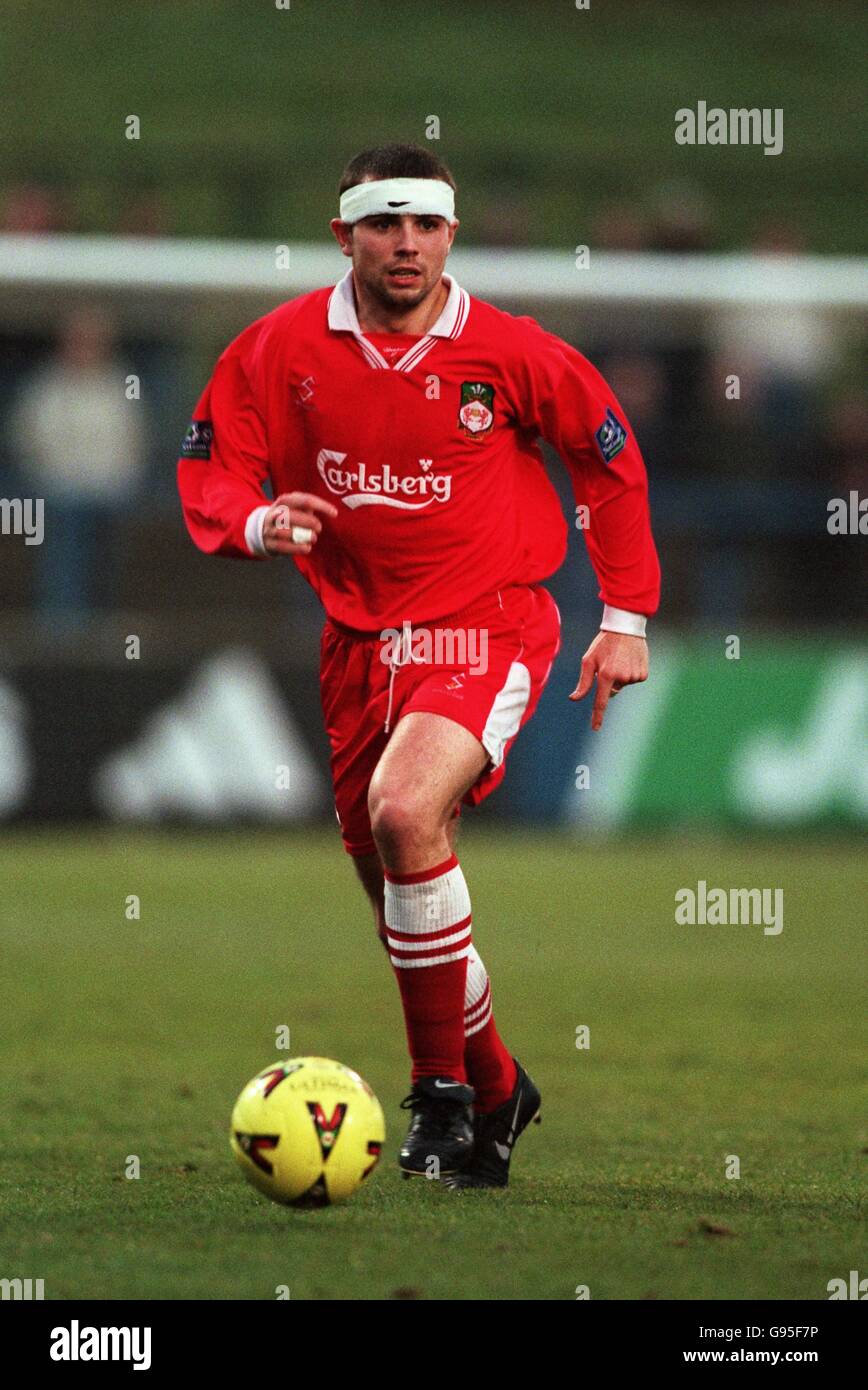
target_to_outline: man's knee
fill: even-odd
[[[441,820],[431,802],[421,797],[415,789],[407,787],[377,786],[372,783],[369,799],[369,813],[373,837],[381,851],[429,839],[436,835],[441,826]]]

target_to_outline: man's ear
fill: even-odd
[[[337,240],[343,254],[348,257],[352,257],[352,224],[346,223],[339,218],[334,218],[329,223],[331,231]]]

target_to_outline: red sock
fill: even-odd
[[[424,872],[402,875],[385,872],[385,912],[388,950],[400,987],[412,1067],[412,1081],[427,1076],[447,1076],[464,1083],[467,1079],[464,1061],[464,1010],[467,958],[471,940],[471,918],[469,893],[455,854]]]
[[[510,1099],[516,1083],[517,1072],[514,1060],[500,1038],[493,1019],[490,983],[484,964],[472,944],[468,953],[465,1004],[465,1043],[464,1058],[468,1080],[477,1093],[473,1108],[480,1113],[489,1113]]]

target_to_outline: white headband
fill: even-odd
[[[346,191],[340,197],[340,219],[348,223],[354,223],[362,218],[377,214],[400,215],[404,214],[441,216],[451,222],[454,218],[454,191],[448,184],[440,180],[421,178],[393,178],[361,182]]]

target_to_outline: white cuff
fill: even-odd
[[[265,557],[268,553],[265,546],[263,536],[263,529],[265,517],[269,509],[269,505],[263,505],[253,510],[248,516],[244,534],[245,542],[251,554]]]
[[[647,619],[644,615],[612,607],[607,604],[604,607],[603,617],[601,623],[601,630],[641,637],[645,637]]]

